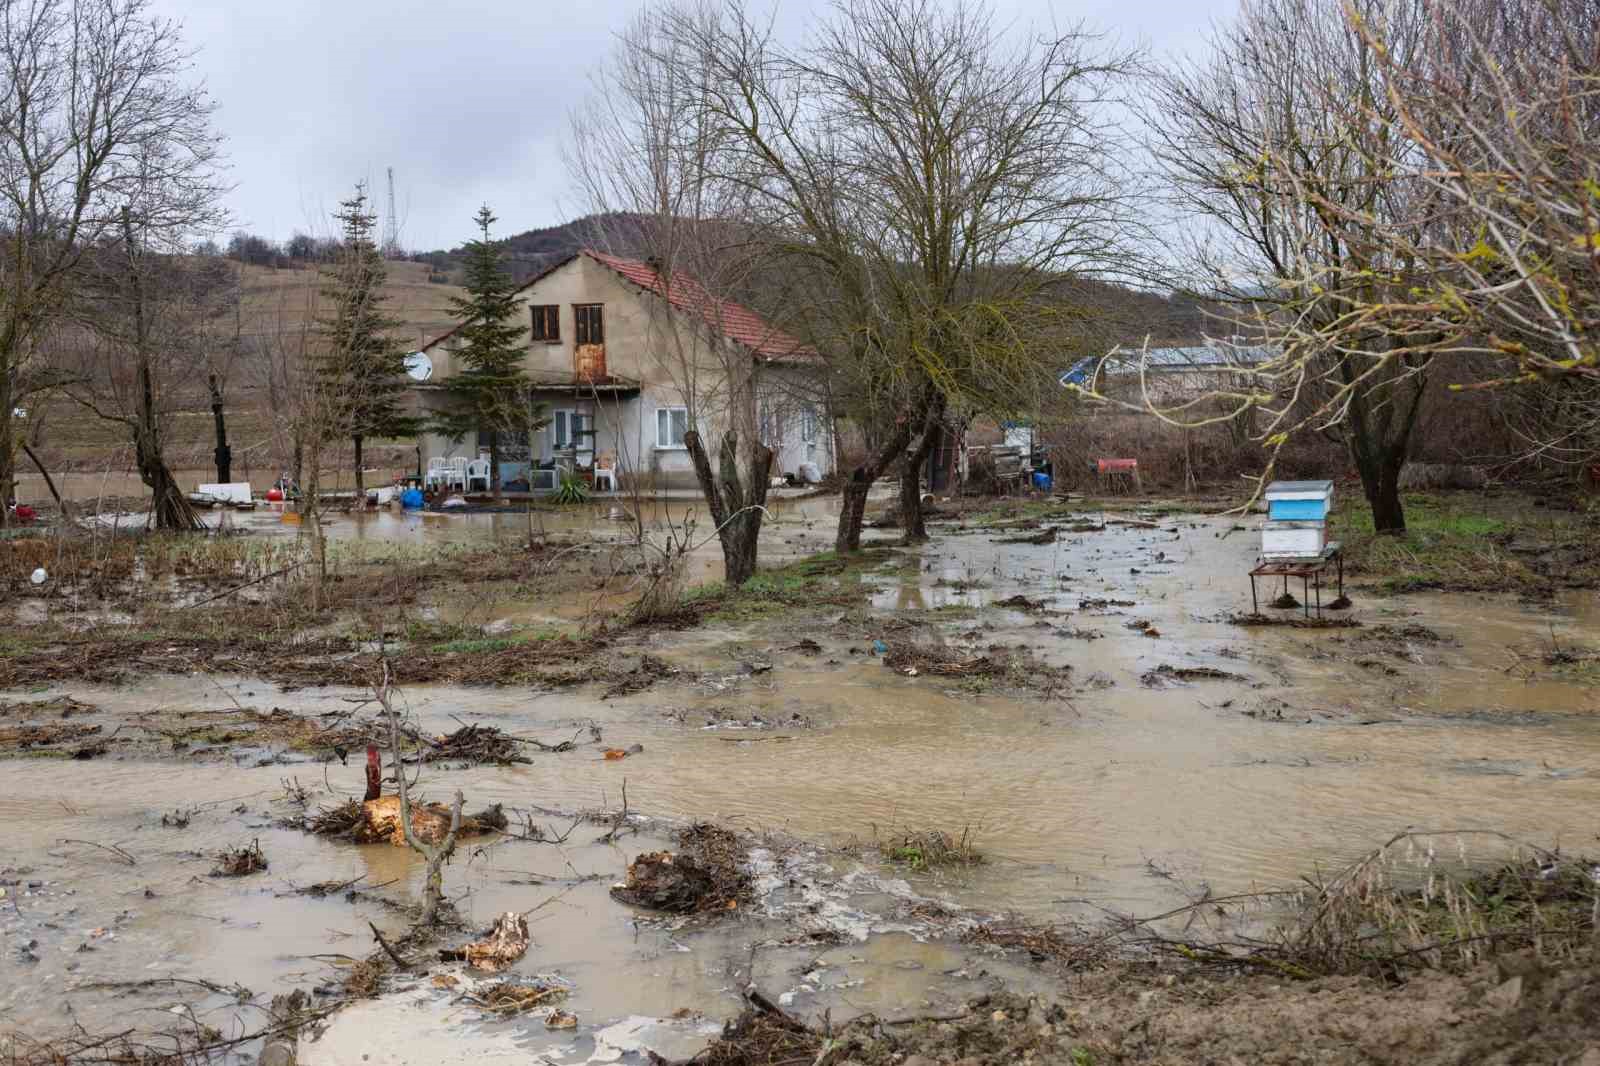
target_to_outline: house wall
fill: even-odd
[[[681,406],[693,411],[701,434],[711,447],[728,425],[728,391],[721,344],[699,320],[683,312],[666,313],[665,302],[633,285],[602,264],[582,254],[523,289],[518,296],[522,324],[530,323],[532,306],[557,305],[561,338],[554,342],[529,339],[526,369],[533,380],[576,380],[577,357],[575,304],[603,305],[604,355],[607,375],[640,383],[639,395],[621,399],[535,394],[548,418],[558,409],[568,408],[593,415],[596,453],[615,455],[619,472],[640,478],[649,489],[693,489],[697,486],[688,453],[680,447],[660,447],[657,440],[657,411]],[[813,442],[803,442],[799,417],[783,431],[784,448],[775,466],[777,472],[794,472],[802,461],[814,461],[825,473],[833,468],[831,438],[819,416]],[[477,443],[471,434],[458,443],[434,433],[423,438],[425,456],[476,456]],[[458,372],[454,336],[426,350],[434,365],[432,382],[443,381]],[[439,389],[418,390],[424,410],[439,411],[451,400]],[[554,424],[543,429],[535,458],[546,461],[552,456]],[[784,369],[769,372],[776,383],[801,370]]]

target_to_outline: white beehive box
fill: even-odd
[[[1262,555],[1264,559],[1307,559],[1319,557],[1326,546],[1326,524],[1320,521],[1269,520],[1262,524]]]

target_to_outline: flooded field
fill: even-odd
[[[1589,591],[1531,605],[1503,596],[1430,593],[1382,600],[1353,588],[1352,628],[1242,627],[1256,542],[1230,518],[1099,516],[1046,544],[1013,544],[1015,530],[935,525],[933,542],[868,575],[871,608],[638,631],[614,647],[618,658],[652,656],[674,672],[639,692],[408,684],[402,701],[426,734],[481,723],[567,751],[532,750],[519,766],[422,769],[418,788],[436,800],[459,787],[472,808],[497,802],[566,842],[466,841],[445,883],[473,930],[505,911],[527,911],[535,944],[514,972],[563,984],[578,1030],[486,1018],[457,987],[418,977],[338,1016],[302,1062],[418,1062],[545,1053],[550,1061],[627,1061],[643,1047],[686,1056],[736,1010],[747,979],[801,1013],[841,1016],[962,1002],[980,988],[1030,989],[1039,971],[950,937],[950,920],[1092,921],[1107,911],[1153,914],[1194,899],[1292,883],[1309,869],[1339,867],[1401,829],[1497,830],[1545,847],[1590,851],[1600,787],[1600,685],[1546,663],[1546,649],[1600,640],[1600,605]],[[159,1012],[202,995],[209,1026],[247,1031],[255,1018],[230,987],[247,987],[257,1003],[289,989],[327,986],[373,949],[372,930],[404,925],[391,903],[419,893],[422,865],[407,848],[330,842],[283,823],[361,792],[359,755],[220,741],[155,757],[3,762],[0,1013],[24,1032],[114,1025],[127,1012]],[[699,820],[749,831],[758,888],[746,912],[717,924],[650,919],[607,895],[636,856],[669,847],[675,827]],[[71,697],[91,706],[73,719],[111,729],[140,715],[282,709],[302,717],[371,712],[358,688],[286,688],[246,676],[158,676],[123,686],[64,684],[0,699]],[[439,517],[382,514],[334,523],[332,537],[401,541],[526,535],[529,515]],[[885,665],[912,640],[972,657],[1017,648],[1058,682],[1036,687]],[[878,845],[905,829],[968,832],[987,861],[955,872],[923,873],[889,860]],[[830,499],[781,504],[762,549],[769,562],[815,553],[831,541]],[[570,604],[443,599],[436,614],[511,625],[576,616]],[[218,850],[258,840],[270,867],[245,879],[210,877]],[[601,509],[533,520],[602,539],[618,535]],[[619,811],[624,784],[635,831],[598,843],[607,826],[574,820],[581,811]],[[236,516],[255,530],[289,535],[275,514]],[[1504,847],[1463,835],[1468,857],[1499,858]],[[709,545],[694,554],[694,582],[715,572]]]

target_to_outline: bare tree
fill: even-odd
[[[1133,55],[1112,50],[1081,28],[1033,39],[1003,32],[985,4],[928,0],[840,0],[796,48],[780,44],[738,4],[665,10],[653,35],[660,53],[686,56],[685,123],[665,127],[674,144],[688,144],[696,168],[760,239],[765,262],[824,300],[795,319],[819,351],[830,353],[865,415],[887,428],[876,451],[847,480],[836,543],[840,551],[857,548],[869,486],[918,439],[925,442],[944,405],[1001,409],[1026,407],[1057,356],[1044,350],[1034,320],[1051,309],[1043,297],[1070,274],[1115,273],[1130,266],[1131,189],[1116,173],[1115,139],[1105,122],[1104,95],[1134,64]],[[920,527],[920,494],[911,491],[906,514],[913,536]]]
[[[83,259],[72,312],[84,341],[76,378],[65,389],[73,399],[102,418],[123,425],[129,433],[141,479],[152,492],[153,527],[170,530],[196,530],[203,527],[169,467],[164,440],[172,411],[194,396],[206,366],[209,321],[225,312],[234,290],[232,272],[223,261],[158,253],[150,248],[131,210],[124,210],[121,237]]]
[[[649,303],[652,360],[678,391],[687,410],[687,431],[682,436],[723,550],[725,583],[741,585],[754,573],[774,454],[759,433],[762,356],[729,337],[726,320],[734,299],[748,288],[760,264],[750,245],[743,192],[735,184],[719,181],[710,161],[724,135],[699,96],[713,58],[707,52],[720,33],[717,11],[710,3],[644,11],[619,37],[612,59],[597,76],[589,104],[575,116],[568,168],[585,191],[596,216],[625,212],[639,221],[624,234],[597,225],[592,244],[646,259],[661,282]]]
[[[63,303],[84,253],[122,235],[124,211],[130,212],[145,246],[155,246],[216,224],[218,138],[209,125],[212,105],[202,88],[191,81],[189,55],[175,22],[152,16],[147,0],[29,0],[0,7],[0,227],[5,249],[0,254],[0,498],[10,496],[15,467],[13,410],[30,389],[28,369],[41,331]],[[8,520],[0,507],[0,526]]]
[[[1414,152],[1383,86],[1379,56],[1353,24],[1363,18],[1382,19],[1391,29],[1392,60],[1420,72],[1429,69],[1420,0],[1352,0],[1349,19],[1337,0],[1243,0],[1236,19],[1216,32],[1209,57],[1157,79],[1150,106],[1155,149],[1178,207],[1205,220],[1207,239],[1194,249],[1200,288],[1235,308],[1230,329],[1278,344],[1282,353],[1257,370],[1253,387],[1224,395],[1224,413],[1200,417],[1219,397],[1200,397],[1165,416],[1189,424],[1230,419],[1252,406],[1266,410],[1258,432],[1269,445],[1268,477],[1279,449],[1295,433],[1321,431],[1342,439],[1361,477],[1376,530],[1398,534],[1406,528],[1398,484],[1426,393],[1427,371],[1439,338],[1400,335],[1348,317],[1357,304],[1389,299],[1414,284],[1419,264],[1394,252],[1385,235],[1405,232],[1415,244],[1437,228],[1437,197],[1415,179]]]

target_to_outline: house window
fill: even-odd
[[[684,447],[684,439],[688,429],[687,409],[683,407],[666,407],[657,409],[657,447],[664,449],[679,449]]]
[[[533,305],[531,309],[532,320],[531,329],[531,339],[535,341],[560,342],[560,321],[558,305]]]
[[[555,449],[565,449],[573,447],[574,436],[576,428],[576,411],[564,409],[554,411],[551,425],[552,435],[552,444]]]
[[[603,305],[597,304],[574,305],[575,329],[575,342],[580,345],[604,343]]]
[[[818,421],[815,408],[808,404],[802,407],[801,414],[801,433],[802,441],[809,444],[816,440]]]

